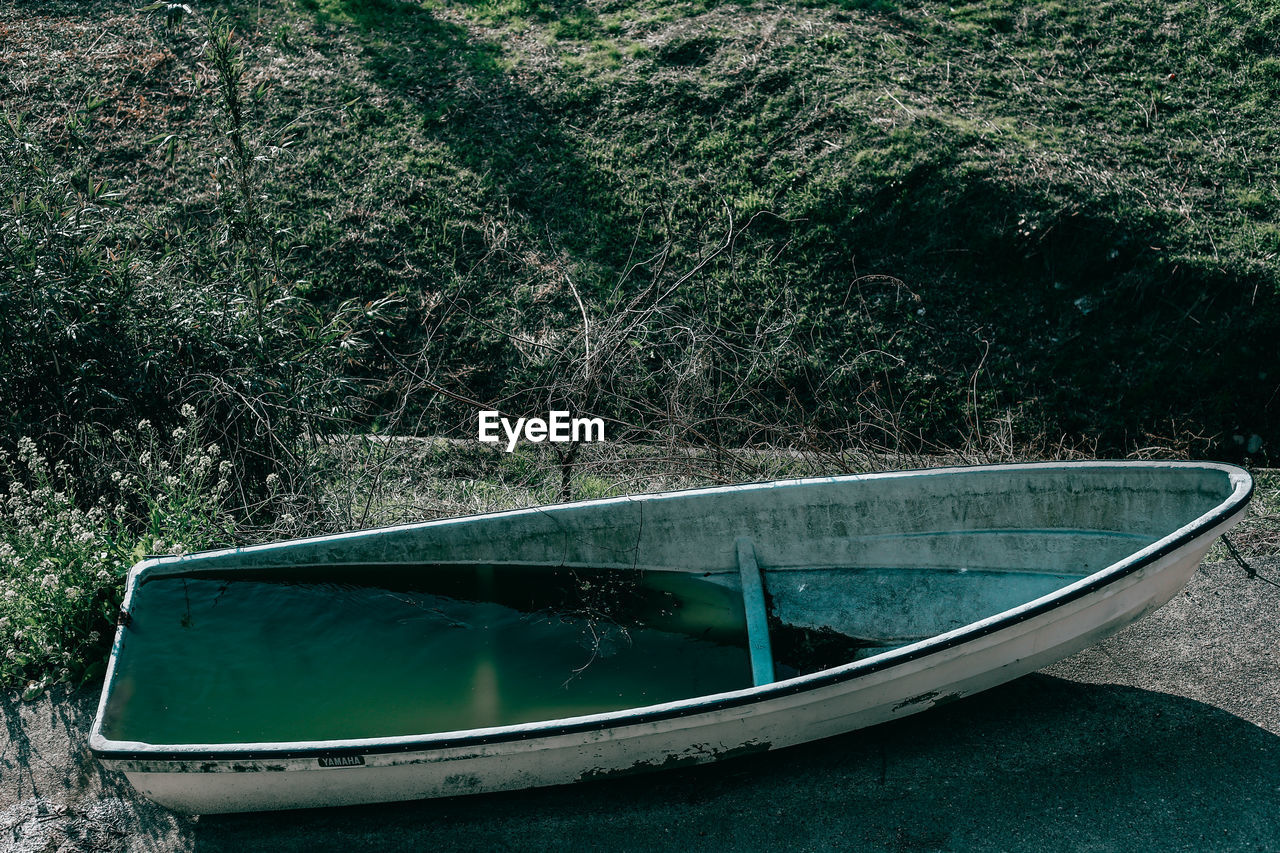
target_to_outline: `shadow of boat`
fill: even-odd
[[[1280,737],[1213,706],[1177,696],[1123,686],[1086,684],[1038,674],[924,714],[816,743],[715,765],[567,787],[401,804],[276,813],[201,817],[194,827],[196,850],[237,851],[267,841],[277,850],[341,849],[373,844],[380,849],[786,850],[991,850],[1276,849],[1280,842]]]

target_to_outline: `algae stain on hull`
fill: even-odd
[[[763,753],[772,748],[771,742],[761,741],[751,741],[737,747],[717,750],[705,744],[695,745],[678,754],[668,754],[662,760],[638,761],[629,766],[618,768],[593,768],[581,774],[576,781],[591,781],[625,777],[654,771],[696,766],[703,764]]]

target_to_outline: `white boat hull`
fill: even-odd
[[[452,739],[392,739],[363,745],[344,742],[308,745],[299,755],[280,749],[246,747],[243,756],[202,755],[194,748],[189,756],[103,755],[107,768],[123,771],[138,791],[171,809],[198,814],[342,805],[460,795],[576,782],[664,767],[691,765],[822,739],[923,711],[940,703],[984,690],[1041,668],[1096,643],[1168,602],[1185,584],[1213,540],[1244,515],[1243,501],[1228,515],[1222,515],[1174,549],[1155,555],[1135,570],[1100,581],[1103,571],[1080,582],[1086,589],[1049,606],[1030,602],[1017,619],[1006,614],[833,670],[706,699],[705,706],[687,702],[649,708],[635,722],[616,714],[566,721],[565,730],[548,732],[536,726],[512,727],[488,743],[480,731]]]

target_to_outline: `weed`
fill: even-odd
[[[49,461],[31,438],[21,438],[14,454],[0,453],[0,471],[10,483],[0,513],[0,686],[27,682],[26,695],[32,695],[51,682],[93,678],[101,674],[128,568],[149,553],[183,553],[231,540],[229,506],[231,470],[216,444],[208,443],[201,421],[190,407],[184,410],[185,423],[163,436],[145,419],[129,432],[117,430],[105,446],[116,449],[110,460],[104,459],[116,494],[99,498],[85,508],[68,463]]]

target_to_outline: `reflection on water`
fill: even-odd
[[[411,570],[353,566],[290,576],[249,574],[157,578],[143,583],[136,594],[103,727],[107,738],[162,744],[302,741],[447,732],[637,707],[751,686],[742,607],[737,592],[695,576],[666,572],[626,573],[529,567],[422,566]]]

